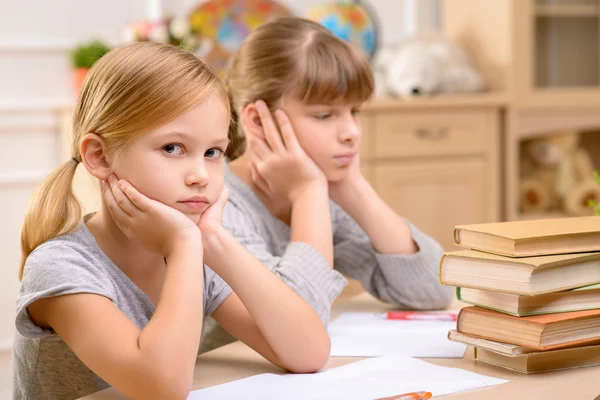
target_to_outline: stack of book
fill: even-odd
[[[476,360],[527,373],[600,365],[600,216],[505,222],[459,226],[455,230],[455,242],[468,250],[448,252],[443,256],[440,267],[440,279],[443,284],[456,286],[458,299],[472,305],[461,309],[458,316],[456,331],[449,331],[449,339],[474,346]]]

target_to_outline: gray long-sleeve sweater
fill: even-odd
[[[237,240],[312,306],[326,325],[329,318],[332,303],[347,283],[343,275],[359,280],[367,291],[378,298],[406,309],[439,309],[449,305],[453,294],[452,288],[441,285],[439,279],[439,263],[444,250],[437,242],[409,223],[412,236],[419,249],[417,253],[410,255],[381,254],[374,249],[369,238],[359,225],[337,204],[330,202],[331,217],[334,239],[334,269],[330,268],[317,250],[306,243],[290,242],[290,227],[272,215],[249,186],[240,179],[225,165],[225,182],[232,192],[223,214],[223,225],[235,236]],[[235,340],[211,319],[207,319],[201,351],[206,351]]]

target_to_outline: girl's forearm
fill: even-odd
[[[348,187],[343,196],[338,199],[338,203],[361,227],[369,237],[373,246],[379,253],[390,254],[414,254],[418,249],[414,242],[408,225],[405,220],[385,203],[368,182],[361,180]]]
[[[329,355],[330,340],[326,328],[312,308],[278,277],[253,256],[225,229],[221,228],[211,234],[209,238],[205,238],[205,251],[211,254],[207,264],[229,284],[256,323],[266,341],[277,357],[279,365],[284,367],[293,365],[306,364],[305,359],[317,360]]]
[[[296,200],[292,205],[291,226],[291,242],[304,242],[314,247],[324,258],[329,266],[333,268],[333,238],[330,212],[328,191],[326,186],[322,187],[317,186],[306,191],[300,196]]]
[[[204,277],[202,261],[203,251],[199,243],[183,245],[172,253],[168,258],[166,275],[161,294],[160,300],[152,317],[140,335],[138,343],[141,352],[148,361],[164,367],[163,371],[177,381],[185,377],[192,378],[200,340],[203,315],[203,297]]]

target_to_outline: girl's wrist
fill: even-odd
[[[323,196],[328,197],[328,189],[327,182],[321,182],[315,181],[300,188],[290,193],[289,200],[293,207],[295,203],[307,196]]]
[[[209,245],[214,244],[214,242],[219,240],[223,235],[229,233],[219,222],[214,222],[214,223],[203,225],[201,232],[202,232],[202,241],[205,246]]]
[[[219,260],[225,260],[228,256],[236,244],[238,244],[237,240],[233,238],[232,234],[221,225],[215,224],[215,225],[203,231],[203,256],[204,264],[210,266],[219,275],[220,264]]]
[[[333,200],[337,202],[345,200],[349,200],[353,199],[357,196],[360,196],[373,187],[361,176],[355,179],[341,182],[337,182],[330,184],[330,193],[333,198]]]
[[[202,236],[199,230],[198,233],[191,234],[187,235],[183,235],[175,239],[163,252],[163,256],[169,258],[175,255],[190,253],[193,254],[202,253],[203,248],[202,243]]]

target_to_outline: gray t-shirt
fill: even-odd
[[[17,302],[16,332],[13,347],[13,399],[27,399],[64,400],[75,399],[106,388],[110,386],[84,365],[56,333],[38,327],[33,323],[27,311],[28,306],[39,299],[78,293],[94,293],[108,298],[140,329],[144,328],[154,313],[155,307],[145,293],[116,266],[100,248],[86,225],[82,223],[74,232],[52,239],[36,248],[27,259],[20,292]],[[209,315],[231,294],[231,288],[206,265],[204,271],[205,282],[203,303],[205,315]]]

